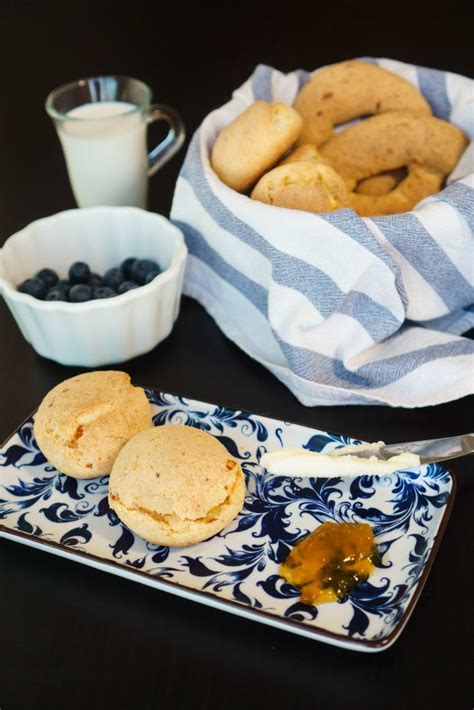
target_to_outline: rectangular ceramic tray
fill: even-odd
[[[325,451],[356,441],[343,436],[147,389],[156,426],[172,422],[198,427],[217,437],[240,463],[247,479],[247,494],[243,511],[226,529],[212,539],[188,548],[168,548],[148,544],[124,526],[107,504],[108,477],[80,481],[58,473],[39,452],[33,434],[33,417],[28,418],[0,449],[0,536],[20,542],[174,594],[295,633],[338,646],[372,652],[386,649],[397,639],[412,612],[427,577],[452,508],[455,482],[450,472],[439,465],[429,465],[401,473],[375,477],[294,479],[265,475],[258,462],[263,452],[285,445]],[[297,540],[325,521],[366,522],[373,527],[383,563],[367,581],[342,601],[316,607],[300,604],[298,591],[278,575],[279,566]]]

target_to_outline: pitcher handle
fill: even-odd
[[[147,122],[149,124],[160,121],[164,121],[170,126],[166,136],[148,155],[148,175],[152,176],[176,154],[183,144],[185,139],[185,129],[183,121],[177,111],[167,105],[159,104],[152,104],[148,110]]]

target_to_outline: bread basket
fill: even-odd
[[[473,193],[472,143],[460,160],[442,192],[422,201],[410,213],[374,218],[362,218],[348,208],[320,215],[258,203],[224,185],[213,171],[208,158],[218,132],[256,99],[293,103],[299,89],[310,75],[300,70],[286,74],[260,64],[247,82],[233,93],[233,99],[207,116],[192,139],[175,191],[171,219],[184,233],[189,252],[183,291],[203,304],[227,336],[282,380],[304,405],[381,404],[410,407],[441,403],[470,393],[472,385],[473,345],[459,335],[474,325],[472,210]],[[458,125],[472,139],[473,94],[471,81],[465,77],[386,59],[368,59],[414,82],[431,105],[434,115]]]

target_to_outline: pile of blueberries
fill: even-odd
[[[47,268],[42,269],[32,278],[27,279],[18,286],[18,291],[46,301],[68,301],[74,303],[86,302],[95,299],[101,299],[114,297],[151,282],[162,271],[154,260],[131,257],[124,260],[119,267],[112,268],[106,271],[103,276],[91,271],[87,263],[79,261],[72,264],[68,272],[68,279],[60,279],[54,270]]]

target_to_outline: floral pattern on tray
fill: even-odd
[[[240,515],[221,533],[207,541],[188,548],[167,548],[147,543],[124,526],[107,504],[108,477],[79,481],[59,473],[44,459],[33,437],[33,418],[28,419],[0,450],[0,533],[20,533],[98,558],[153,577],[161,589],[160,580],[204,593],[257,612],[254,618],[272,624],[272,618],[291,622],[287,627],[341,645],[356,647],[365,641],[375,649],[396,638],[428,562],[443,518],[447,515],[454,483],[449,472],[439,465],[430,465],[399,473],[381,476],[359,476],[352,478],[286,478],[267,475],[259,464],[262,453],[284,445],[325,452],[356,440],[224,407],[146,390],[153,407],[155,425],[177,423],[200,428],[217,437],[242,466],[248,484],[245,505]],[[382,562],[370,579],[343,600],[316,607],[300,603],[298,590],[278,575],[279,566],[295,543],[324,521],[367,522],[373,527]]]

